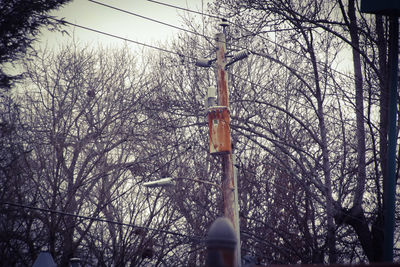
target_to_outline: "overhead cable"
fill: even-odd
[[[106,219],[99,218],[70,213],[62,211],[55,210],[30,206],[26,205],[2,201],[1,204],[6,205],[22,208],[26,209],[35,210],[57,214],[65,216],[68,216],[77,218],[85,220],[89,220],[102,222],[119,225],[129,227],[145,230],[153,231],[173,235],[190,238],[190,239],[198,241],[203,239],[203,238],[190,236],[176,232],[166,230],[147,227],[143,226],[139,226],[127,223],[113,221]]]
[[[221,19],[226,19],[220,16],[209,14],[184,8],[177,6],[161,2],[153,0],[147,0],[147,1],[162,5],[177,9],[178,9],[192,13],[198,14],[200,15],[204,15],[212,18]]]
[[[119,8],[103,3],[93,0],[88,0],[88,1],[105,7],[116,10],[121,12],[126,13],[130,15],[136,16],[140,18],[154,22],[160,24],[170,27],[193,34],[203,37],[211,39],[211,37],[206,36],[200,33],[186,29],[180,27],[164,22],[145,16],[129,11]]]
[[[197,60],[197,58],[191,56],[185,55],[181,53],[170,50],[152,45],[144,43],[130,39],[113,34],[91,28],[67,21],[63,20],[55,19],[56,21],[83,29],[97,33],[111,37],[119,39],[125,41],[137,44],[142,46],[147,47],[161,51],[177,55],[181,57],[191,58],[189,59]]]

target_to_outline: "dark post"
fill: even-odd
[[[390,79],[389,83],[390,87],[389,100],[389,120],[388,141],[388,145],[387,158],[388,156],[387,168],[388,172],[387,179],[384,183],[384,261],[389,262],[393,261],[394,224],[395,204],[396,172],[396,154],[397,132],[397,99],[398,95],[397,84],[398,79],[397,75],[398,71],[398,51],[399,47],[398,44],[399,28],[398,17],[394,16],[390,16],[390,32],[389,41],[390,45],[389,50],[389,63]]]
[[[383,190],[384,200],[384,242],[383,246],[384,250],[384,262],[393,262],[393,255],[395,215],[396,170],[396,154],[397,132],[397,113],[398,83],[398,56],[399,46],[398,42],[399,34],[399,24],[398,20],[400,15],[400,1],[384,0],[380,1],[370,0],[361,0],[361,12],[369,13],[388,16],[390,22],[389,27],[389,93],[388,124],[387,166],[387,177],[384,177],[384,186]]]
[[[232,267],[236,266],[235,255],[236,251],[236,247],[237,241],[235,232],[232,224],[230,220],[224,217],[221,217],[214,221],[210,228],[208,232],[206,241],[207,251],[207,262],[206,266],[211,267]]]

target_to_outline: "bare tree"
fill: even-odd
[[[143,107],[150,99],[151,93],[148,89],[145,73],[134,66],[135,58],[125,50],[109,50],[101,49],[97,51],[71,44],[62,48],[59,53],[45,51],[37,58],[25,63],[28,79],[25,84],[26,92],[22,113],[23,120],[28,130],[28,143],[32,146],[27,169],[31,174],[32,190],[31,195],[38,196],[29,204],[51,210],[63,211],[63,213],[38,214],[38,218],[47,232],[41,244],[48,244],[51,252],[62,266],[67,266],[69,259],[77,254],[91,253],[100,257],[97,261],[105,263],[124,264],[132,259],[132,253],[142,255],[139,248],[133,247],[152,238],[146,235],[135,235],[132,228],[119,226],[114,223],[128,223],[133,225],[154,226],[151,221],[161,215],[160,224],[164,215],[159,213],[163,208],[157,207],[150,209],[149,218],[137,217],[154,204],[146,203],[146,197],[134,188],[145,176],[149,169],[140,166],[140,162],[145,160],[142,143],[148,143],[153,128]],[[86,220],[64,214],[75,214],[90,217],[99,217],[111,222],[101,224],[91,220]],[[99,246],[98,250],[112,249],[109,254],[93,253],[97,249],[93,246]],[[136,193],[136,207],[130,207],[131,195]]]
[[[314,222],[326,221],[323,238],[318,238],[319,246],[328,248],[330,262],[362,261],[382,261],[382,230],[383,226],[382,207],[382,182],[385,176],[387,136],[387,84],[385,75],[387,67],[387,43],[386,20],[381,17],[362,16],[357,10],[357,1],[308,1],[304,2],[292,1],[219,1],[214,8],[225,11],[233,24],[236,45],[254,47],[254,54],[268,61],[261,67],[273,74],[259,76],[260,70],[247,75],[247,80],[265,87],[269,86],[269,91],[258,89],[247,103],[252,103],[252,107],[245,107],[247,115],[239,127],[244,135],[276,157],[276,150],[271,149],[271,145],[288,156],[287,165],[280,156],[282,166],[295,176],[297,167],[309,177],[301,183],[307,187],[314,186],[317,191],[309,195],[314,207],[323,204],[316,210]],[[353,53],[351,73],[347,74],[334,68],[338,61],[344,53]],[[286,117],[290,118],[289,131],[278,131],[284,126],[279,121]],[[353,247],[364,252],[356,256],[346,255],[337,251],[351,251]],[[272,91],[279,99],[262,99]],[[269,109],[268,116],[261,117],[262,109]],[[256,86],[240,83],[241,88],[253,88]],[[251,96],[247,91],[239,102]],[[278,113],[279,120],[273,120]],[[287,74],[281,75],[285,69]]]
[[[381,17],[365,17],[356,12],[357,1],[218,1],[209,12],[225,13],[231,22],[227,32],[229,53],[246,48],[253,52],[250,58],[228,67],[232,139],[238,160],[242,254],[256,255],[259,263],[334,263],[378,261],[382,258],[382,230],[383,224],[382,177],[386,176],[387,94],[387,43],[386,20]],[[204,20],[201,26],[189,18],[185,21],[191,30],[203,29],[199,35],[182,34],[167,47],[172,53],[147,53],[140,61],[144,68],[133,67],[135,60],[126,50],[109,52],[81,49],[73,45],[65,48],[58,54],[43,54],[39,59],[26,62],[29,78],[25,85],[27,97],[23,105],[23,120],[29,130],[25,138],[31,149],[29,157],[18,162],[24,166],[23,177],[31,177],[14,191],[21,193],[19,188],[34,188],[28,199],[15,200],[40,207],[105,219],[99,221],[53,213],[36,212],[28,216],[31,227],[39,228],[38,244],[49,243],[52,251],[64,265],[73,254],[90,255],[92,262],[105,266],[111,264],[135,266],[146,262],[155,265],[202,265],[205,261],[204,246],[198,242],[214,219],[222,213],[222,196],[217,186],[197,183],[185,177],[218,184],[221,178],[221,166],[217,158],[208,155],[207,127],[204,104],[207,88],[216,82],[213,68],[201,69],[194,66],[196,57],[213,57],[215,50],[211,36],[217,31],[214,19]],[[148,190],[141,187],[140,182],[160,178],[164,176],[179,178],[175,188]],[[348,72],[339,60],[352,54]],[[21,223],[14,209],[10,218],[15,223]]]

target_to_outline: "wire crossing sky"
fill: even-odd
[[[179,32],[183,25],[183,17],[188,15],[184,10],[176,9],[146,0],[100,0],[96,1],[82,0],[74,0],[67,5],[50,14],[60,19],[62,18],[67,21],[100,31],[111,33],[117,36],[128,39],[150,44],[160,43],[173,38]],[[67,32],[78,41],[92,45],[100,44],[103,45],[121,45],[121,41],[94,33],[89,33],[83,29],[68,27]],[[209,3],[213,0],[185,0],[167,1],[165,3],[200,12],[206,12],[207,3]],[[51,47],[61,43],[70,41],[71,37],[61,33],[44,31],[41,37],[41,43]],[[167,24],[177,26],[175,28],[142,18],[144,17],[150,18]],[[191,14],[191,16],[201,19],[201,14]],[[138,14],[140,16],[134,16],[128,12]],[[114,9],[106,6],[116,7]],[[126,12],[120,12],[125,9]]]

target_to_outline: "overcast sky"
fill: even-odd
[[[145,43],[153,44],[165,40],[174,36],[178,30],[141,18],[91,2],[87,0],[74,0],[62,8],[51,13],[53,15],[73,23],[133,40]],[[180,27],[182,26],[182,19],[180,16],[184,14],[184,11],[158,4],[145,0],[95,0],[111,6],[158,20]],[[68,26],[67,30],[75,36],[78,40],[95,45],[99,43],[107,45],[123,43],[123,41],[96,33],[81,29],[72,26]],[[157,1],[197,11],[205,11],[208,2],[213,0],[157,0]],[[71,38],[67,38],[59,33],[51,33],[47,31],[43,31],[41,38],[41,44],[46,44],[52,46]],[[201,15],[192,14],[191,15],[200,19]]]

